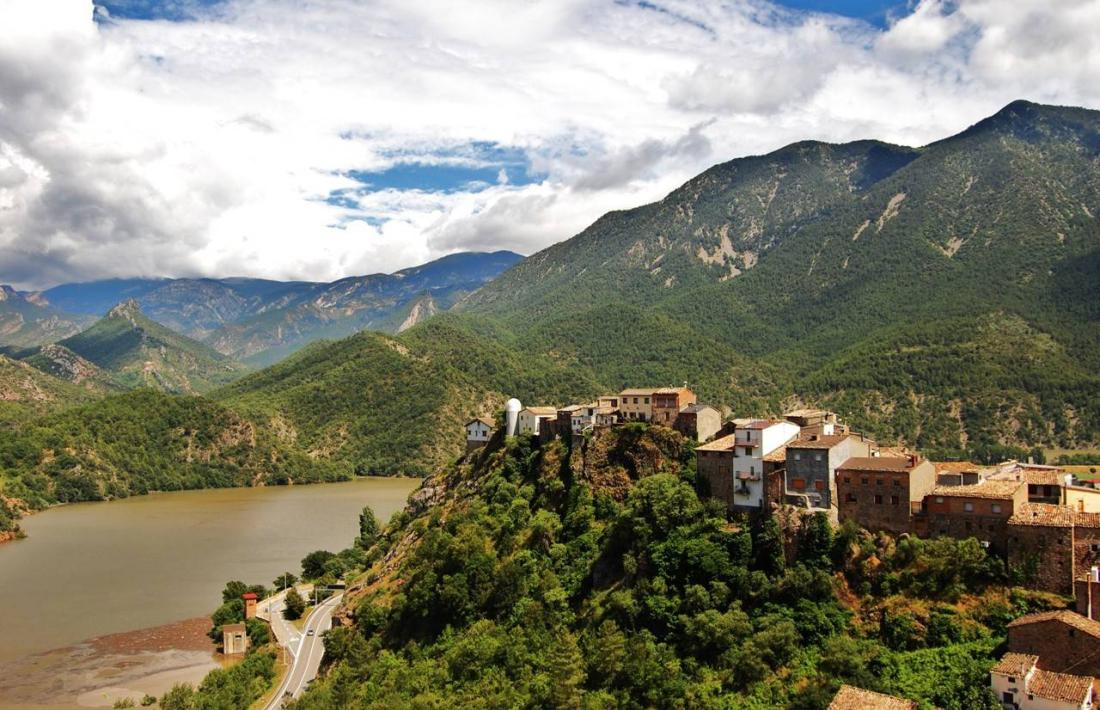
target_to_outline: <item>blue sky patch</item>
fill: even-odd
[[[905,0],[775,0],[776,4],[795,10],[829,13],[863,20],[881,28],[885,28],[890,15],[909,15],[909,3]]]
[[[201,11],[224,4],[226,0],[96,0],[95,5],[106,9],[112,19],[155,20],[184,21],[194,19]],[[100,21],[104,19],[100,13],[96,13],[95,18]]]
[[[521,149],[489,142],[475,142],[445,150],[428,153],[409,151],[394,151],[385,156],[395,161],[391,167],[380,171],[353,170],[345,174],[364,185],[361,189],[336,191],[329,199],[330,203],[345,206],[351,200],[349,193],[362,193],[391,189],[446,193],[479,191],[496,184],[524,185],[540,182],[545,176],[532,172],[525,152]]]

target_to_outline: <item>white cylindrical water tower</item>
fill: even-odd
[[[507,436],[515,436],[517,430],[518,416],[522,408],[521,402],[517,398],[512,398],[507,401],[505,408],[506,418],[506,432]]]

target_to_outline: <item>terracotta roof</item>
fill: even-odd
[[[1035,696],[1051,700],[1079,704],[1089,695],[1093,681],[1092,677],[1087,677],[1047,671],[1039,669],[1033,675],[1027,685],[1027,692]]]
[[[1100,528],[1100,513],[1090,512],[1072,511],[1074,526],[1085,528]]]
[[[850,437],[850,434],[838,434],[834,435],[822,435],[795,439],[787,444],[787,448],[812,449],[828,449],[837,445]]]
[[[1024,503],[1015,508],[1013,515],[1009,518],[1008,523],[1012,525],[1021,525],[1055,527],[1069,527],[1073,525],[1074,519],[1073,511],[1066,507],[1052,504]]]
[[[1035,666],[1038,661],[1038,656],[1018,653],[1006,653],[997,664],[992,667],[990,672],[997,675],[1020,677],[1024,676]]]
[[[493,420],[483,417],[479,417],[474,419],[469,420],[464,426],[468,426],[476,422],[480,422],[485,424],[491,428],[495,427],[495,423]]]
[[[701,445],[695,448],[696,451],[731,451],[735,445],[736,434],[730,434]]]
[[[897,472],[908,471],[914,468],[910,459],[906,457],[878,456],[880,457],[853,457],[846,460],[838,469],[858,471],[892,471]]]
[[[233,624],[226,624],[221,627],[223,632],[246,632],[246,625],[243,623],[235,623]]]
[[[557,409],[556,412],[558,413],[567,412],[571,413],[583,408],[586,405],[568,405]]]
[[[654,390],[654,394],[675,394],[692,393],[691,389],[684,387],[665,387]]]
[[[953,461],[951,462],[932,462],[935,468],[937,473],[946,472],[978,472],[982,467],[977,464],[966,461]]]
[[[919,707],[915,702],[843,684],[829,706],[829,710],[915,710]]]
[[[1008,628],[1052,621],[1057,621],[1100,639],[1100,622],[1093,620],[1069,610],[1058,610],[1030,614],[1017,618],[1008,624]]]
[[[1041,469],[1022,468],[1011,471],[994,473],[989,480],[1010,480],[1026,482],[1031,485],[1044,485],[1065,486],[1067,473],[1049,469]]]
[[[785,463],[786,459],[786,452],[787,446],[780,446],[762,457],[762,461],[773,463],[778,462]]]
[[[623,390],[618,394],[621,396],[650,396],[655,392],[655,388],[628,388]]]
[[[555,407],[545,406],[531,406],[524,408],[521,413],[526,412],[538,416],[551,416],[556,415],[557,410]]]
[[[1011,500],[1024,484],[1016,481],[996,481],[989,480],[976,484],[950,486],[938,485],[931,491],[931,495],[946,497],[962,497],[1007,500]]]
[[[258,598],[256,593],[248,592],[242,595],[242,599],[249,600],[255,600]]]

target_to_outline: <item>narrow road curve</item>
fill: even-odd
[[[288,699],[299,697],[309,681],[316,677],[324,651],[321,634],[330,628],[332,617],[342,598],[342,594],[338,593],[321,603],[307,619],[303,633],[297,640],[297,648],[293,644],[288,647],[293,656],[292,664],[272,698],[263,710],[278,710]]]

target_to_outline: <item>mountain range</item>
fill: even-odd
[[[81,331],[121,302],[133,300],[148,318],[179,333],[206,344],[226,356],[255,365],[269,364],[320,338],[340,338],[366,328],[389,332],[406,328],[433,313],[446,308],[520,260],[521,255],[502,251],[491,253],[459,253],[394,273],[352,277],[329,283],[289,282],[242,278],[210,279],[119,279],[59,285],[41,292],[18,292],[5,285],[0,292],[0,346],[30,347],[55,342]]]
[[[287,460],[328,462],[343,471],[425,473],[451,461],[462,449],[461,422],[470,415],[491,413],[512,395],[527,403],[561,404],[623,387],[688,383],[706,400],[742,415],[767,415],[801,403],[831,407],[868,434],[944,457],[1025,455],[1033,447],[1091,447],[1100,439],[1100,112],[1016,102],[957,135],[917,149],[868,140],[836,145],[808,141],[714,166],[656,203],[604,215],[580,234],[521,261],[509,254],[475,279],[448,281],[446,260],[388,277],[366,277],[324,285],[200,282],[161,285],[134,296],[148,315],[236,358],[262,364],[320,334],[350,338],[312,343],[275,364],[210,391],[204,399],[268,435]],[[221,293],[184,309],[182,293],[197,290]],[[64,438],[88,438],[78,421],[65,417]],[[44,294],[47,303],[73,310],[63,290]],[[10,471],[40,471],[41,462],[24,459]],[[161,412],[161,400],[146,397],[139,404]],[[72,350],[98,366],[92,348]]]

